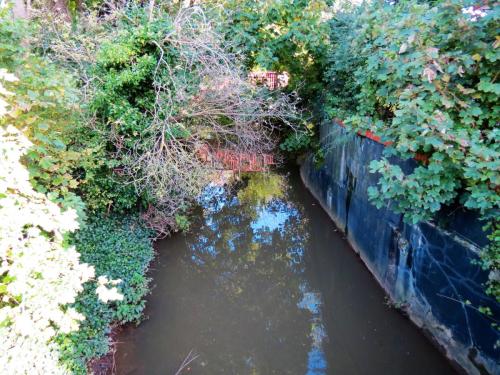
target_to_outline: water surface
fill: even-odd
[[[178,234],[158,244],[159,254],[151,272],[154,288],[148,300],[146,314],[150,317],[138,327],[128,327],[121,333],[116,357],[118,375],[174,375],[190,351],[198,356],[181,374],[222,374],[255,375],[284,374],[317,375],[324,374],[445,375],[454,373],[449,364],[410,321],[386,304],[384,293],[328,217],[300,182],[297,175],[255,175],[234,191],[214,186],[207,190],[201,200],[203,209],[188,235]]]

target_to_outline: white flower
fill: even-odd
[[[96,290],[97,293],[100,300],[105,303],[112,301],[118,300],[119,301],[123,300],[123,296],[118,290],[116,287],[108,288],[106,286],[100,285]]]
[[[14,74],[8,73],[9,72],[5,69],[0,69],[0,81],[14,82],[18,81],[18,79]]]

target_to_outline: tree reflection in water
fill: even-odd
[[[333,226],[330,220],[300,183],[299,176],[261,175],[248,176],[233,192],[218,186],[209,187],[201,198],[202,213],[193,225],[190,233],[176,235],[157,244],[159,251],[152,273],[154,288],[146,307],[149,318],[136,328],[130,327],[118,338],[117,373],[121,375],[161,375],[174,374],[190,350],[200,355],[182,374],[250,375],[287,374],[298,375],[353,374],[455,374],[454,370],[424,336],[399,313],[385,307],[383,291]]]
[[[187,237],[187,252],[182,258],[183,275],[186,279],[178,282],[190,284],[202,283],[209,292],[185,297],[196,298],[196,302],[184,302],[197,304],[196,315],[190,318],[198,335],[195,344],[200,357],[193,368],[201,367],[199,373],[260,374],[324,374],[326,367],[322,345],[326,337],[321,317],[321,297],[319,293],[310,289],[305,274],[304,251],[307,239],[306,221],[301,214],[301,209],[287,200],[285,176],[276,174],[254,174],[245,178],[245,184],[236,195],[219,186],[208,187],[200,200],[203,208],[203,221],[196,230],[197,235]]]

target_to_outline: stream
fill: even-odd
[[[254,174],[232,189],[214,185],[207,188],[201,198],[199,211],[188,234],[178,234],[157,243],[158,256],[152,265],[151,275],[153,290],[147,301],[146,314],[148,318],[138,326],[126,326],[119,335],[116,356],[116,372],[121,375],[175,375],[184,359],[193,359],[179,374],[208,374],[255,375],[284,374],[317,375],[324,374],[443,375],[455,373],[448,361],[424,336],[420,330],[386,301],[383,291],[324,211],[302,184],[297,171],[285,173]]]

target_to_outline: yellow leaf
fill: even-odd
[[[476,55],[475,53],[472,57],[472,59],[478,62],[482,59],[481,55],[480,55],[476,53]]]
[[[22,115],[22,111],[18,109],[14,111],[11,111],[9,114],[11,118],[16,119],[21,113]]]
[[[469,89],[464,87],[460,84],[458,84],[457,87],[460,92],[467,95],[475,92],[475,90],[474,89],[470,89],[469,87]]]
[[[28,125],[30,125],[34,123],[38,120],[38,116],[32,116],[30,117],[29,117],[25,119],[25,123]]]
[[[448,83],[450,80],[450,75],[448,74],[444,74],[442,78],[443,81]]]

